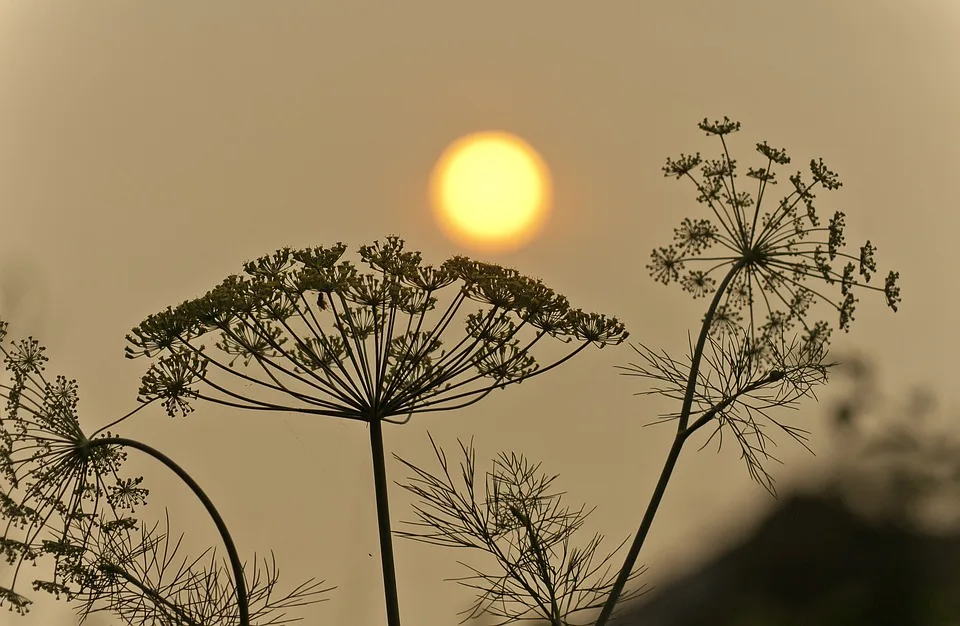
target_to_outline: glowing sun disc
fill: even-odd
[[[448,237],[467,246],[489,250],[515,249],[530,241],[540,230],[549,212],[551,188],[549,172],[542,158],[532,147],[520,138],[506,132],[489,131],[471,134],[458,139],[445,150],[431,174],[431,203],[436,220]]]

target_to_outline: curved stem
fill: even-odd
[[[719,286],[704,318],[696,347],[692,355],[691,365],[676,435],[667,457],[659,479],[622,567],[597,620],[596,626],[605,626],[610,617],[635,565],[643,544],[651,526],[685,441],[689,433],[686,432],[702,355],[713,318],[722,296],[730,282],[743,265],[742,261],[733,265]]]
[[[240,621],[240,626],[250,626],[248,597],[243,574],[243,567],[231,536],[224,521],[213,503],[197,483],[175,462],[157,449],[136,440],[118,437],[111,437],[87,441],[88,450],[105,445],[115,445],[137,449],[158,460],[177,475],[191,489],[201,502],[214,522],[220,534],[228,555],[232,569]]]
[[[398,596],[389,512],[386,471],[381,419],[375,416],[370,421],[370,435],[375,487],[379,535],[382,569],[388,626],[400,626],[400,620]]]

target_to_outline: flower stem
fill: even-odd
[[[171,470],[191,489],[201,502],[214,522],[220,534],[228,555],[231,564],[238,606],[240,626],[250,626],[248,597],[243,574],[243,567],[231,536],[224,521],[213,503],[197,483],[175,462],[157,449],[136,440],[118,437],[108,437],[88,441],[86,445],[91,449],[106,445],[115,445],[136,449],[143,452],[159,461]]]
[[[693,355],[676,435],[655,488],[627,556],[609,595],[602,608],[595,626],[606,626],[630,576],[659,506],[685,441],[690,432],[687,430],[700,363],[713,318],[722,296],[730,282],[742,266],[742,261],[733,265],[718,287],[703,321],[695,350]]]
[[[370,422],[370,435],[376,498],[379,535],[382,569],[388,626],[400,626],[399,606],[392,541],[392,535],[390,522],[382,428],[382,423],[379,417],[374,417]]]

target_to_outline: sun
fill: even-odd
[[[439,226],[449,238],[468,247],[490,251],[507,251],[522,247],[539,233],[549,213],[551,190],[549,171],[540,155],[525,141],[509,133],[498,131],[485,131],[471,134],[458,139],[443,152],[431,175],[430,192],[432,209]]]

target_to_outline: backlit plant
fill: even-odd
[[[88,437],[78,426],[76,384],[64,378],[45,379],[43,349],[32,338],[2,349],[13,382],[0,388],[8,403],[0,427],[0,465],[5,481],[0,510],[7,523],[0,550],[14,568],[11,583],[0,587],[0,601],[23,614],[30,602],[22,592],[24,564],[51,560],[53,576],[32,582],[32,588],[79,601],[82,614],[110,609],[129,624],[260,625],[290,622],[280,610],[317,601],[320,583],[309,581],[281,599],[274,598],[275,564],[246,572],[225,525],[209,498],[179,465],[148,445],[104,432],[156,402],[171,416],[190,414],[195,399],[231,408],[335,417],[366,423],[369,428],[388,624],[400,626],[387,491],[383,423],[406,423],[417,413],[448,411],[472,405],[496,390],[538,376],[593,345],[620,344],[628,335],[617,319],[578,310],[541,282],[500,266],[454,257],[438,267],[428,266],[397,237],[358,248],[363,268],[343,259],[347,247],[284,249],[250,262],[205,295],[148,317],[128,335],[127,357],[152,359],[139,389],[140,407]],[[705,426],[736,441],[751,476],[772,493],[770,425],[805,445],[806,431],[779,418],[778,407],[794,408],[827,380],[832,323],[848,332],[860,293],[878,291],[895,312],[900,301],[899,274],[892,271],[877,285],[876,248],[869,240],[854,253],[846,251],[843,212],[823,220],[814,205],[815,192],[837,190],[841,181],[820,159],[810,161],[808,174],[789,175],[787,193],[767,210],[777,179],[773,168],[791,163],[784,150],[757,143],[762,159],[741,178],[726,141],[741,125],[727,119],[699,124],[701,131],[720,140],[723,154],[711,161],[694,154],[666,160],[665,176],[692,180],[707,217],[682,220],[670,245],[654,249],[647,269],[655,280],[709,301],[699,331],[682,360],[637,344],[638,362],[623,367],[624,373],[656,381],[645,393],[665,395],[680,406],[661,418],[677,423],[673,444],[622,567],[607,571],[613,552],[599,558],[600,534],[578,546],[572,539],[589,512],[562,504],[552,477],[522,456],[501,454],[486,475],[478,476],[473,448],[462,443],[459,472],[453,471],[440,447],[433,445],[441,471],[432,473],[400,459],[415,474],[402,486],[420,498],[408,539],[488,553],[491,567],[472,566],[461,582],[479,593],[465,618],[490,615],[507,622],[542,618],[552,626],[568,626],[590,609],[601,609],[595,626],[605,626],[620,601],[640,593],[625,586],[642,571],[635,564],[686,440]],[[140,478],[126,478],[120,472],[126,449],[137,449],[171,468],[202,502],[219,532],[228,556],[222,563],[213,552],[177,566],[169,531],[145,528],[132,514],[147,498]]]
[[[755,149],[764,159],[745,173],[756,192],[754,197],[738,179],[737,161],[731,158],[726,137],[740,129],[740,124],[725,117],[723,121],[701,121],[699,129],[719,139],[723,150],[718,159],[704,160],[699,153],[667,159],[663,175],[692,181],[710,217],[697,219],[685,218],[674,232],[674,244],[653,250],[648,268],[653,278],[665,284],[678,283],[695,298],[710,298],[697,339],[683,362],[640,345],[633,347],[644,361],[625,367],[626,373],[657,381],[657,387],[645,393],[659,393],[681,402],[679,411],[663,416],[677,422],[676,435],[660,477],[616,583],[598,618],[597,626],[605,626],[632,571],[685,441],[703,426],[714,423],[714,435],[730,432],[738,443],[752,477],[773,493],[773,481],[761,461],[774,458],[767,449],[772,440],[764,430],[767,421],[802,443],[807,432],[777,420],[770,409],[794,405],[827,380],[830,322],[815,317],[817,304],[835,311],[840,329],[849,331],[859,291],[878,291],[895,312],[900,301],[899,274],[890,270],[882,287],[868,284],[877,270],[874,245],[868,240],[855,255],[845,251],[845,215],[838,211],[824,225],[814,205],[814,190],[834,191],[841,186],[839,179],[819,158],[809,162],[809,181],[799,172],[788,177],[791,190],[770,210],[761,209],[764,199],[778,182],[772,166],[791,163],[785,151],[760,142]]]
[[[400,625],[388,504],[382,422],[404,423],[417,413],[452,410],[472,405],[495,390],[537,376],[573,357],[590,345],[620,344],[627,336],[622,324],[612,318],[571,308],[567,300],[539,281],[500,266],[454,257],[436,268],[422,263],[420,253],[407,251],[398,236],[358,248],[368,272],[341,258],[347,249],[342,243],[329,248],[283,249],[245,264],[243,274],[229,277],[205,295],[149,317],[128,335],[127,356],[157,358],[141,382],[140,401],[162,400],[170,416],[191,412],[190,400],[199,399],[235,408],[330,416],[369,423],[388,624]],[[533,354],[550,338],[572,345],[565,355],[542,367]],[[453,286],[448,305],[439,307],[440,291]],[[462,307],[476,307],[458,321]]]

